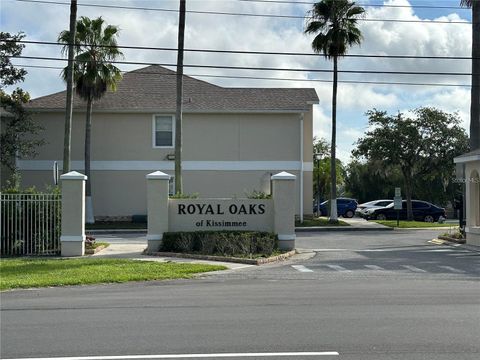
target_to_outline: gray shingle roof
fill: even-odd
[[[308,110],[308,104],[319,102],[315,89],[311,88],[225,88],[187,76],[184,76],[184,111],[273,111]],[[176,79],[175,72],[160,66],[154,65],[125,73],[123,79],[119,84],[116,92],[109,92],[100,100],[94,103],[94,110],[157,111],[175,111],[176,89]],[[34,109],[64,109],[66,91],[56,93],[31,100],[28,107]],[[85,109],[86,105],[75,93],[74,104],[75,109]]]

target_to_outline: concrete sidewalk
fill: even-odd
[[[117,233],[115,234],[109,234],[95,235],[96,241],[110,243],[110,246],[92,256],[99,258],[121,258],[147,261],[168,262],[191,263],[218,265],[222,265],[231,270],[233,270],[255,266],[256,265],[251,265],[227,262],[211,261],[192,259],[169,257],[150,256],[142,254],[147,245],[147,241],[145,236],[141,234],[122,233],[124,234]]]
[[[395,229],[372,221],[368,221],[362,218],[353,217],[355,218],[343,218],[339,219],[349,224],[351,226],[327,226],[305,227],[296,227],[295,230],[297,232],[306,232],[329,231],[390,231]]]

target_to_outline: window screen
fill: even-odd
[[[169,147],[173,146],[173,118],[170,116],[155,116],[155,146],[162,146]]]

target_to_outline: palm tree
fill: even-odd
[[[92,117],[92,109],[94,101],[100,99],[108,90],[115,91],[117,83],[122,79],[121,70],[110,63],[124,55],[118,50],[117,43],[117,38],[119,30],[118,26],[106,25],[101,17],[93,20],[86,17],[81,17],[77,22],[76,30],[75,47],[74,79],[76,92],[81,98],[87,102],[85,137],[85,151],[84,155],[85,167],[85,175],[88,176],[86,190],[86,223],[94,223],[93,209],[91,195],[90,152]],[[69,31],[63,31],[59,36],[58,42],[68,45],[70,39],[70,35]],[[64,79],[67,73],[64,69],[63,73]]]
[[[314,4],[312,10],[309,11],[305,32],[307,34],[316,34],[312,44],[313,50],[317,53],[322,53],[328,59],[333,59],[333,83],[332,106],[332,128],[331,151],[331,169],[336,169],[336,121],[337,99],[338,75],[338,58],[345,55],[349,47],[361,43],[362,37],[360,30],[357,27],[357,20],[365,11],[362,7],[356,6],[355,3],[347,0],[323,0]],[[330,222],[337,223],[338,219],[336,199],[336,171],[332,171],[331,175],[330,204],[331,209],[330,214]]]
[[[470,113],[471,117],[470,122],[470,148],[473,150],[480,148],[480,2],[477,0],[461,0],[461,6],[469,7],[472,8],[472,77],[471,100],[471,106]]]
[[[71,139],[73,99],[73,75],[74,53],[74,47],[76,28],[77,0],[71,0],[70,13],[68,56],[68,64],[66,74],[65,74],[67,86],[65,124],[64,144],[63,167],[63,173],[68,173],[70,170],[71,144]]]

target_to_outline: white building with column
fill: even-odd
[[[464,179],[461,180],[465,182],[466,188],[465,204],[466,212],[466,226],[465,228],[467,244],[480,246],[480,148],[454,159],[456,164],[464,167]]]

